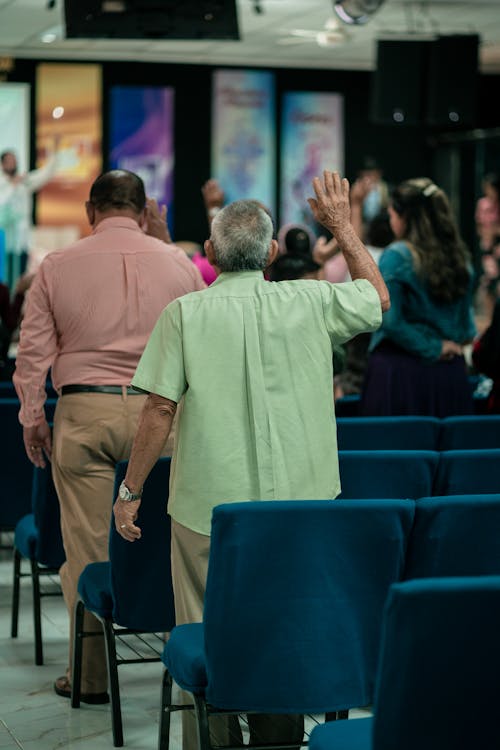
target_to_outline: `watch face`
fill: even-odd
[[[119,490],[119,495],[120,499],[124,500],[128,498],[129,494],[130,494],[128,489],[122,484],[121,483]]]

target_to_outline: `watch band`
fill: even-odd
[[[119,496],[122,501],[128,502],[135,501],[141,499],[142,495],[142,490],[138,493],[132,493],[130,489],[126,485],[124,481],[122,481],[119,488]]]

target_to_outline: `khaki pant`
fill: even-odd
[[[74,613],[79,575],[88,563],[108,560],[108,540],[112,511],[115,468],[117,462],[128,459],[140,415],[146,396],[137,394],[127,395],[125,388],[123,394],[80,393],[64,395],[58,400],[54,420],[52,471],[61,509],[61,527],[66,559],[60,571],[62,588],[70,619],[70,633],[69,664],[72,664]],[[82,693],[97,693],[106,691],[107,677],[103,637],[94,636],[83,640]],[[85,613],[85,630],[102,630],[99,622],[92,615]]]
[[[203,618],[203,605],[210,545],[210,537],[196,533],[172,520],[171,537],[171,564],[177,624],[201,622]],[[302,715],[281,715],[249,714],[248,719],[250,734],[250,742],[262,744],[269,743],[300,744],[303,738],[304,728]],[[213,745],[243,745],[242,733],[237,716],[211,716],[210,721],[210,732]],[[183,711],[183,750],[195,750],[199,747],[194,711]],[[182,703],[192,703],[192,697],[186,693],[182,693]]]

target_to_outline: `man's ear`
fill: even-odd
[[[204,248],[207,259],[212,266],[216,268],[216,259],[212,241],[208,238],[204,243]]]
[[[139,226],[142,230],[144,228],[147,222],[147,207],[145,207],[140,213],[137,220]]]
[[[85,206],[86,213],[89,224],[93,227],[95,223],[95,207],[92,202],[88,201],[86,201]]]
[[[267,260],[267,267],[268,267],[273,263],[276,258],[278,254],[279,248],[277,240],[272,239]]]

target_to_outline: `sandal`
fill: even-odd
[[[98,705],[110,703],[110,698],[108,692],[103,692],[101,693],[81,693],[80,697],[80,701],[92,705]],[[67,675],[63,675],[54,681],[54,690],[57,695],[67,698],[71,698],[71,684]]]

